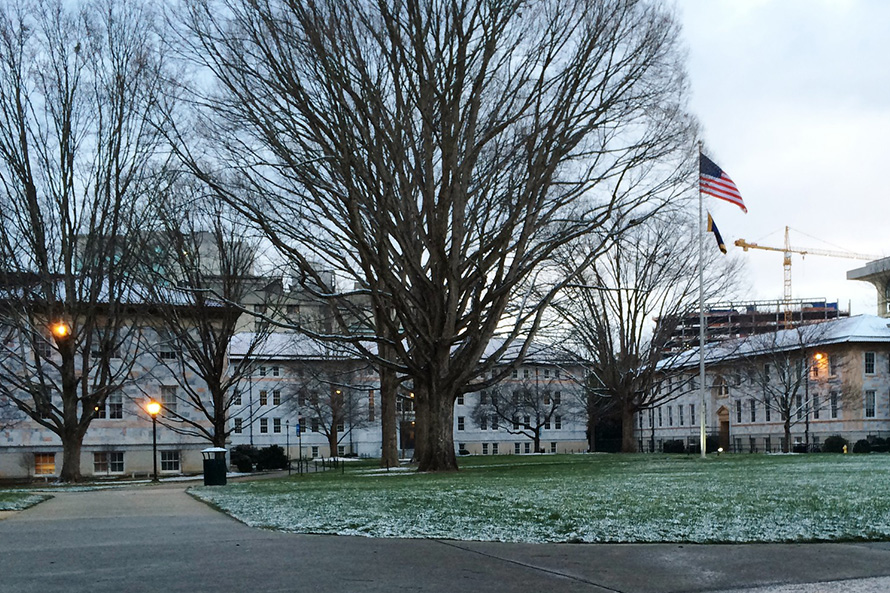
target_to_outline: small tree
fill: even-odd
[[[505,381],[487,390],[481,391],[478,401],[471,413],[471,418],[478,427],[496,426],[511,434],[521,434],[532,440],[535,453],[541,452],[541,437],[542,431],[558,425],[573,412],[570,406],[574,399],[570,394],[562,392],[566,384],[548,372],[554,370],[547,366],[548,377],[543,377],[542,368],[532,367],[523,370],[523,378],[518,381]],[[524,374],[529,371],[527,378]]]
[[[830,380],[827,366],[831,364],[836,374],[842,363],[840,360],[831,360],[818,348],[831,322],[822,322],[748,337],[738,343],[736,352],[732,356],[740,358],[740,379],[745,379],[746,387],[738,390],[737,406],[743,404],[743,399],[749,399],[783,421],[783,452],[790,452],[792,447],[791,436],[792,427],[805,422],[807,427],[812,414],[828,409],[832,404],[824,388]]]

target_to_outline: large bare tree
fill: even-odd
[[[200,128],[214,139],[197,147],[173,138],[176,149],[193,170],[259,224],[268,238],[339,311],[348,310],[355,294],[365,295],[372,305],[374,339],[392,354],[381,361],[412,382],[417,401],[417,457],[420,470],[456,470],[452,410],[457,394],[479,390],[511,343],[533,339],[547,304],[567,278],[545,270],[555,249],[599,229],[609,238],[673,197],[685,173],[681,155],[688,154],[693,123],[684,110],[686,83],[675,18],[661,3],[644,0],[539,0],[526,2],[419,0],[391,2],[360,0],[220,0],[186,0],[182,18],[195,62],[215,77],[217,91],[195,99],[208,109]],[[348,332],[358,311],[343,315],[331,339],[368,339],[368,335]],[[343,283],[325,287],[319,269],[334,270]],[[504,338],[499,348],[488,348],[496,333]]]
[[[696,308],[699,295],[698,260],[694,255],[697,251],[697,231],[695,221],[680,210],[670,212],[666,210],[616,239],[600,258],[583,267],[576,281],[568,285],[554,307],[569,327],[567,341],[588,361],[590,376],[588,380],[588,407],[593,412],[610,408],[620,417],[622,430],[622,451],[633,452],[638,449],[634,433],[634,414],[679,396],[680,391],[656,387],[669,365],[659,368],[658,363],[668,357],[667,346],[681,316]],[[725,298],[729,289],[738,278],[738,261],[721,255],[709,241],[705,255],[704,294],[707,299]],[[572,250],[565,257],[564,264],[568,274],[572,273],[579,258]]]
[[[35,422],[59,436],[63,447],[62,481],[79,480],[82,440],[97,410],[103,409],[106,398],[130,380],[130,367],[139,351],[138,308],[129,271],[132,252],[128,240],[144,190],[151,182],[150,166],[161,137],[149,121],[162,87],[162,68],[150,13],[143,3],[100,1],[79,4],[50,0],[6,3],[0,9],[0,262],[0,322],[4,339],[0,368],[5,395]]]
[[[244,381],[250,376],[255,359],[275,327],[270,318],[288,319],[281,282],[254,274],[260,241],[243,219],[192,178],[180,177],[154,197],[149,211],[151,216],[138,235],[142,246],[139,266],[153,310],[163,324],[162,334],[169,356],[160,360],[156,369],[158,378],[167,382],[162,422],[176,432],[205,439],[218,447],[224,447],[232,428],[229,423],[229,413]],[[243,334],[239,344],[239,359],[229,359],[229,348],[236,333],[245,331],[243,319],[255,320],[251,332]],[[253,303],[258,312],[246,309]]]

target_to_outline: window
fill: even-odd
[[[826,355],[827,361],[828,374],[831,376],[836,376],[837,372],[837,364],[836,357],[831,355]]]
[[[763,382],[766,383],[770,383],[770,374],[771,368],[769,364],[764,364],[763,371]]]
[[[272,393],[272,404],[275,406],[280,406],[281,404],[281,394],[280,390],[274,390]]]
[[[658,426],[661,427],[663,426],[663,418],[662,407],[658,406]]]
[[[557,453],[557,442],[551,442],[550,445],[550,452],[553,453]]]
[[[545,368],[543,371],[543,375],[545,378],[549,378],[550,376],[550,370],[549,368]]]
[[[523,428],[528,429],[530,428],[530,416],[526,415],[523,419]]]
[[[523,378],[527,379],[531,376],[530,375],[529,369],[523,369]]]
[[[481,430],[487,430],[488,426],[487,417],[483,415],[480,419],[480,421],[479,425]]]
[[[278,366],[272,366],[271,369],[271,375],[274,377],[279,377],[280,375],[280,371]]]
[[[482,391],[481,393],[480,391],[480,405],[487,405],[488,403],[488,394],[486,391]],[[463,403],[462,398],[462,396],[459,400],[459,403]]]
[[[516,454],[520,454],[521,452],[521,444],[517,442],[518,443],[514,443],[514,453]]]
[[[457,396],[457,405],[464,405],[464,395],[462,394]]]
[[[756,400],[752,398],[750,400],[749,398],[750,414],[750,419],[751,423],[756,422]]]
[[[813,416],[814,419],[820,419],[820,404],[821,406],[820,397],[817,393],[812,396]]]
[[[499,444],[497,443],[493,443],[492,446],[492,454],[495,455],[499,454]]]
[[[865,418],[874,418],[876,414],[876,390],[865,390]]]
[[[769,405],[769,401],[765,402],[765,408],[764,413],[766,422],[770,422],[771,420],[771,409]]]
[[[242,404],[242,394],[239,392],[234,395],[233,400],[233,405],[237,406],[241,406]]]
[[[298,435],[303,433],[307,431],[306,430],[305,418],[301,416],[301,417],[298,418],[297,433]]]
[[[260,421],[260,433],[264,434],[268,433],[268,419],[266,418],[261,418]]]
[[[695,404],[689,404],[689,409],[690,423],[693,424],[695,423]],[[650,422],[650,428],[651,426],[651,420]]]
[[[160,402],[162,406],[162,409],[165,414],[168,412],[175,415],[177,411],[177,386],[160,386]]]
[[[375,422],[375,395],[374,390],[370,390],[368,398],[368,422]]]
[[[530,449],[531,444],[527,442],[525,443],[524,444],[524,453],[527,454],[531,453],[531,447]]]
[[[683,405],[679,405],[677,406],[678,414],[678,419],[680,427],[685,425],[684,412],[684,410]],[[641,429],[642,427],[642,422],[641,424]]]
[[[864,370],[865,374],[875,374],[875,352],[864,352]]]
[[[551,422],[549,418],[545,420],[544,427],[545,430],[550,430],[551,428]]]
[[[482,446],[482,454],[484,455],[488,455],[489,451],[489,447],[488,443],[483,443]]]
[[[519,428],[519,418],[518,416],[514,416],[512,420],[512,429],[514,430],[518,430]]]
[[[561,403],[561,392],[559,391],[555,391],[553,395],[553,401],[554,405],[560,405]]]
[[[235,434],[242,434],[243,430],[243,419],[241,418],[234,418],[234,429],[233,429]]]
[[[319,419],[317,418],[312,418],[311,422],[310,431],[315,433],[319,432]]]
[[[555,429],[560,430],[562,427],[562,423],[561,416],[558,415],[554,417],[554,425]]]
[[[498,430],[499,428],[499,423],[498,416],[496,415],[492,415],[491,420],[491,429],[494,430]]]
[[[339,433],[343,433],[345,429],[345,428],[343,420],[339,420],[336,426],[336,431]]]
[[[518,378],[518,371],[517,369],[513,369],[511,373],[511,378],[515,378],[514,379]]]
[[[338,445],[337,449],[337,453],[338,457],[344,457],[345,455],[345,446],[343,445]]]
[[[282,425],[281,418],[274,418],[273,421],[273,433],[281,434],[282,430]]]
[[[667,406],[668,418],[668,426],[673,426],[674,419],[673,418],[673,406]]]
[[[797,393],[796,398],[796,418],[800,421],[803,417],[803,401],[802,394]]]
[[[303,407],[307,406],[307,394],[305,390],[301,389],[299,393],[298,394],[298,406]]]
[[[107,414],[109,419],[123,419],[123,397],[120,393],[109,395],[107,399]]]
[[[311,449],[311,456],[316,459],[319,455],[319,447],[317,446],[312,446]]]
[[[830,393],[830,415],[831,419],[837,419],[839,406],[838,405],[838,394],[835,390]]]
[[[465,417],[461,416],[459,416],[457,420],[458,420],[457,425],[457,430],[461,431],[465,430]]]
[[[180,471],[180,451],[160,451],[161,459],[161,471],[177,472]]]
[[[259,393],[259,406],[263,406],[267,405],[268,401],[268,394],[266,390],[261,390]]]
[[[162,360],[175,360],[177,357],[176,352],[172,345],[165,343],[161,343],[159,350],[159,358]]]
[[[120,451],[113,452],[98,452],[94,453],[94,474],[124,473],[124,453]]]
[[[34,473],[36,475],[55,475],[55,453],[34,453],[34,460],[35,466]]]
[[[741,424],[742,420],[742,404],[741,400],[736,400],[735,405],[736,403],[736,422]]]
[[[768,453],[771,452],[771,438],[769,437],[765,437],[764,440],[764,451]]]
[[[267,370],[265,366],[259,366],[258,369],[258,375],[262,377],[265,377],[267,373]]]
[[[717,388],[718,396],[729,396],[729,385],[725,379],[721,376],[718,376],[715,382]]]

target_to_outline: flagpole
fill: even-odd
[[[704,283],[704,259],[703,198],[701,188],[701,178],[699,174],[699,213],[698,222],[699,226],[698,241],[699,305],[699,320],[700,324],[699,339],[699,376],[700,398],[700,455],[702,459],[706,459],[706,396],[705,373],[705,357],[704,353],[705,343]],[[701,146],[700,155],[699,162],[701,162]]]

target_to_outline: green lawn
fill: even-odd
[[[11,511],[22,510],[39,503],[51,497],[47,495],[33,493],[26,491],[20,491],[12,490],[10,491],[0,491],[0,511]]]
[[[380,472],[367,462],[348,465],[344,475],[338,471],[279,480],[238,483],[223,487],[195,488],[190,491],[250,525],[297,532],[395,537],[538,542],[726,542],[890,540],[890,455],[759,455],[713,456],[704,461],[696,457],[651,455],[500,456],[461,458],[461,471],[454,474],[418,474],[414,472]]]

